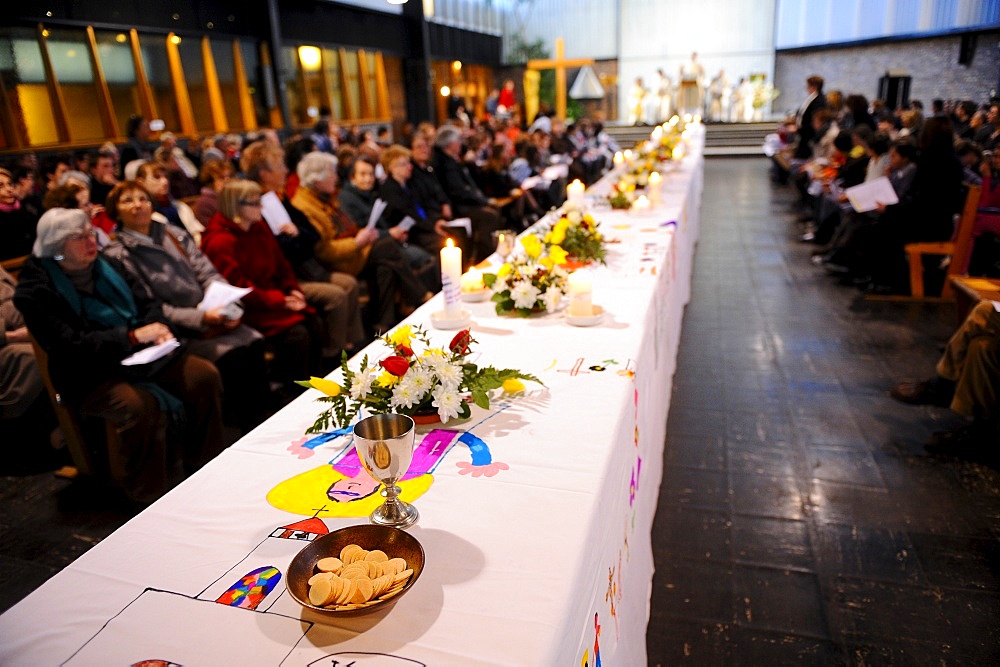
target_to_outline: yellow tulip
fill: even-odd
[[[511,265],[508,263],[504,263],[499,269],[497,273],[498,278],[501,278],[511,273],[512,269]]]
[[[340,394],[342,390],[339,384],[328,379],[316,377],[310,377],[310,384],[316,389],[331,397],[334,397]]]
[[[556,245],[560,245],[565,239],[567,229],[569,225],[569,221],[567,219],[563,218],[555,225],[548,235],[547,242]]]
[[[533,259],[537,258],[540,255],[542,247],[541,243],[537,235],[533,234],[529,234],[522,237],[520,241],[528,256]]]
[[[554,245],[549,248],[549,256],[552,260],[554,264],[562,264],[566,262],[568,254],[560,245]]]
[[[410,346],[412,337],[412,331],[410,325],[402,325],[393,331],[389,336],[391,343],[395,346],[404,345],[408,347]]]
[[[504,381],[502,386],[504,391],[508,393],[517,393],[525,390],[525,386],[523,382],[516,378],[511,378]]]

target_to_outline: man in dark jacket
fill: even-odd
[[[816,136],[813,124],[813,115],[818,111],[826,107],[826,101],[822,91],[824,83],[823,77],[815,75],[808,78],[806,84],[808,96],[799,109],[796,120],[798,129],[797,131],[799,139],[795,153],[797,159],[808,160],[812,154],[812,143]]]

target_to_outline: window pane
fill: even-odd
[[[104,132],[95,100],[96,94],[93,71],[86,34],[83,30],[52,29],[46,42],[55,75],[60,84],[67,111],[67,120],[73,141],[104,139]]]
[[[240,47],[248,86],[254,105],[258,126],[263,127],[270,127],[270,120],[264,90],[260,77],[260,65],[258,45],[252,42],[241,42]]]
[[[367,69],[368,79],[365,83],[368,93],[368,98],[371,104],[372,114],[374,117],[378,117],[377,73],[376,64],[376,58],[374,53],[366,52]]]
[[[133,58],[128,35],[122,32],[96,31],[97,51],[110,93],[120,133],[124,134],[127,121],[131,115],[140,113],[141,108]]]
[[[210,45],[219,81],[227,121],[231,129],[242,129],[244,125],[240,111],[239,94],[237,89],[233,55],[232,41],[211,40]]]
[[[187,37],[183,39],[177,46],[181,61],[195,122],[196,128],[203,132],[216,131],[211,113],[211,106],[207,90],[201,46],[201,39]]]
[[[343,95],[340,76],[340,64],[338,51],[330,49],[323,49],[323,56],[327,79],[331,88],[330,93],[332,101],[331,117],[336,120],[344,118]]]
[[[14,122],[23,122],[27,132],[28,142],[32,145],[55,143],[59,140],[52,111],[52,107],[45,84],[44,69],[35,31],[30,29],[9,28],[0,33],[0,75],[5,93],[10,96],[19,118]]]
[[[359,78],[357,53],[353,51],[347,51],[344,64],[345,68],[347,87],[347,98],[349,98],[352,115],[352,119],[360,118],[362,112],[360,100],[360,83]]]
[[[286,79],[289,109],[293,126],[301,127],[311,125],[308,113],[308,104],[305,92],[302,88],[302,76],[296,47],[290,46],[283,46],[280,52],[278,66]]]
[[[164,122],[164,128],[172,132],[180,131],[180,126],[175,97],[171,81],[166,49],[165,37],[147,35],[140,38],[142,56],[147,78],[153,95],[157,113]]]

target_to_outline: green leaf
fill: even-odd
[[[473,391],[471,395],[473,400],[476,405],[484,409],[488,409],[490,405],[489,396],[485,391],[477,390]]]

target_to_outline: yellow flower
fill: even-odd
[[[533,234],[529,234],[522,237],[520,241],[528,256],[533,259],[538,258],[541,252],[542,245],[537,235]]]
[[[546,241],[551,244],[558,245],[562,243],[565,239],[567,229],[569,225],[569,220],[565,218],[561,218],[555,225],[551,231],[547,234]]]
[[[379,377],[378,380],[379,385],[386,388],[393,387],[401,378],[393,375],[387,371],[383,371]]]
[[[513,267],[508,263],[504,263],[499,269],[497,273],[498,278],[501,278],[511,273]]]
[[[523,382],[516,378],[511,378],[504,381],[502,386],[504,391],[512,394],[524,391],[525,387]]]
[[[310,383],[312,387],[322,392],[331,397],[335,397],[341,393],[342,389],[337,383],[327,379],[313,376],[314,377],[310,377]]]
[[[395,346],[404,345],[410,347],[412,335],[411,325],[402,325],[393,331],[389,336],[391,343]]]
[[[560,245],[554,245],[549,248],[549,256],[554,264],[561,264],[565,263],[568,256],[568,253]]]

